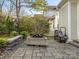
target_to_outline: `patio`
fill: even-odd
[[[68,43],[72,43],[74,42],[79,46],[79,32],[79,25],[78,21],[79,17],[78,18],[79,14],[78,12],[79,6],[79,0],[56,0],[59,2],[57,2],[54,0],[51,1],[47,0],[38,0],[34,1],[30,0],[1,0],[0,3],[0,37],[1,43],[0,49],[2,49],[1,51],[0,59],[79,59],[79,47],[72,46],[74,45],[68,44]],[[51,38],[56,35],[55,34],[54,31],[56,30],[60,31],[63,33],[65,32],[65,35],[62,35],[62,37],[66,37],[68,39],[66,43],[61,43],[57,42],[54,38]],[[42,46],[34,46],[29,46],[26,44],[26,40],[29,44],[29,40],[28,42],[26,38],[27,37],[30,36],[34,39],[32,42],[34,42],[35,45],[38,45],[38,43],[39,41],[39,44],[39,45],[42,45]],[[44,46],[42,44],[45,43],[46,43],[46,40],[44,40],[40,41],[41,40],[37,38],[42,38],[45,36],[47,38],[48,44]],[[65,28],[65,31],[62,31],[61,30],[61,28]],[[10,46],[11,49],[7,49],[8,47],[6,46]],[[16,37],[20,35],[20,38],[18,38]],[[37,41],[34,41],[35,39],[36,38]],[[41,44],[42,43],[40,43],[41,41],[43,43]],[[2,52],[2,50],[3,50],[5,51]],[[48,36],[53,36],[51,37]],[[74,41],[78,41],[78,42],[77,42]],[[8,43],[10,44],[5,44]],[[58,34],[60,34],[59,32]],[[58,38],[60,38],[59,36]],[[9,39],[11,40],[8,40]]]
[[[49,43],[48,47],[44,47],[32,46],[27,46],[24,42],[26,41],[20,42],[22,43],[16,46],[11,50],[6,51],[6,52],[3,58],[1,59],[78,59],[79,57],[79,48],[77,48],[71,45],[63,43],[59,43],[54,40],[51,38],[49,42]]]

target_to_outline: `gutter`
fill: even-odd
[[[56,6],[48,6],[47,5],[48,9],[54,10],[57,10],[63,6],[68,0],[61,0],[61,2]]]
[[[59,8],[60,8],[69,0],[63,0],[56,6]]]

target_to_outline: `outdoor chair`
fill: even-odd
[[[66,28],[64,27],[60,27],[60,30],[58,34],[58,41],[61,42],[65,43],[67,41],[68,37],[66,33]],[[61,30],[64,29],[64,31]]]
[[[54,35],[54,39],[57,40],[58,38],[58,36],[59,30],[55,30]]]

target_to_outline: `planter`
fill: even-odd
[[[19,36],[14,37],[7,40],[7,47],[11,47],[16,45],[17,44],[23,39],[21,34],[20,36],[19,34]]]
[[[47,46],[48,44],[48,38],[47,37],[37,38],[29,36],[28,35],[26,42],[24,42],[28,45],[36,45],[43,46]]]
[[[0,50],[0,56],[3,56],[5,52],[6,49],[12,49],[12,47],[19,43],[22,39],[22,35],[20,35],[15,37],[14,37],[7,40],[6,46],[4,46],[2,47],[1,45]]]
[[[31,37],[36,38],[43,38],[45,36],[41,34],[34,34],[36,35],[32,34],[31,33]]]

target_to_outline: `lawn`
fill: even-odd
[[[10,37],[11,39],[12,37],[13,36],[5,35],[0,35],[0,46],[4,46]]]
[[[0,35],[0,51],[0,55],[2,55],[2,53],[3,53],[5,49],[3,48],[1,48],[2,47],[7,43],[5,42],[9,39],[7,38],[11,38],[7,35]]]
[[[0,39],[4,39],[7,40],[8,39],[12,37],[8,35],[0,35]]]

